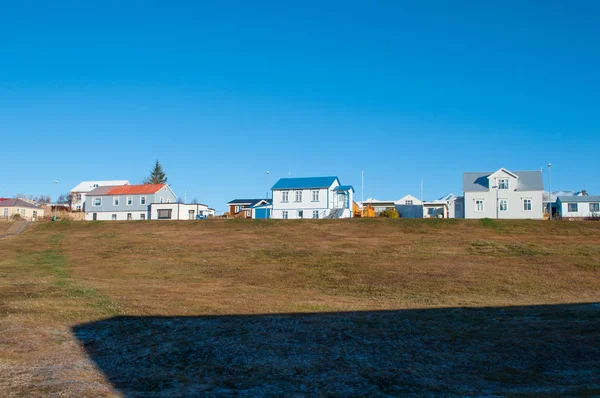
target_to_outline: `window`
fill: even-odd
[[[82,199],[82,195],[80,194],[76,194],[76,199],[77,201],[81,201]]]
[[[241,206],[235,206],[235,213],[239,213],[241,209]]]
[[[295,191],[295,202],[302,202],[302,191]]]
[[[128,206],[132,206],[133,200],[133,198],[131,197],[126,197],[126,205]]]
[[[313,190],[312,193],[312,201],[314,202],[318,202],[319,200],[319,191],[317,190]]]
[[[93,188],[97,188],[98,186],[98,184],[93,184]]]
[[[164,198],[161,197],[160,199],[160,203],[164,203]]]
[[[8,217],[8,210],[9,210],[8,208],[4,208],[4,217]]]
[[[101,206],[102,203],[101,198],[94,198],[93,201],[92,206],[97,207]]]
[[[484,210],[484,203],[483,199],[476,199],[475,202],[475,211],[478,212],[483,212]]]
[[[132,213],[127,213],[127,219],[128,221],[132,220]]]
[[[117,197],[114,197],[113,200],[113,206],[119,206],[119,199],[121,198]]]
[[[287,191],[282,191],[282,198],[281,202],[283,203],[287,203],[289,200],[289,192]]]
[[[93,216],[93,221],[96,221],[97,219],[97,213],[93,213],[92,218]]]
[[[499,202],[499,211],[507,211],[507,199],[500,199]]]
[[[117,220],[117,214],[112,214],[112,219],[113,221]]]
[[[284,219],[288,219],[288,211],[283,211],[282,214],[282,218]]]
[[[319,219],[319,212],[318,210],[314,210],[313,213],[312,218],[315,219]]]
[[[21,217],[25,217],[25,209],[21,209]]]
[[[146,198],[145,196],[141,196],[140,199],[140,205],[145,205],[146,203]]]
[[[167,200],[167,203],[171,203],[171,199],[169,197]]]
[[[413,200],[406,200],[405,203],[407,205],[413,205]]]
[[[523,210],[526,211],[531,211],[532,209],[532,200],[527,198],[523,200]]]
[[[576,203],[569,203],[568,206],[568,212],[578,212],[578,204]]]
[[[589,211],[592,212],[600,212],[600,203],[590,203],[589,206]]]
[[[140,220],[145,220],[146,219],[146,215],[142,213],[141,215],[140,213]]]
[[[303,217],[303,210],[299,210],[298,213],[298,218],[302,219]]]
[[[498,189],[503,190],[508,190],[509,188],[509,180],[505,178],[498,180]]]
[[[157,213],[158,213],[158,219],[171,219],[172,210],[170,209],[159,209]]]

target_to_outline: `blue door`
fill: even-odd
[[[255,211],[255,218],[258,219],[266,219],[270,218],[271,209],[263,208],[256,208]]]

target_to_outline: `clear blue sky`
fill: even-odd
[[[271,171],[271,184],[280,176],[338,175],[344,184],[354,184],[359,198],[361,169],[365,171],[365,196],[394,200],[408,193],[419,195],[420,178],[424,178],[425,199],[434,199],[448,192],[461,193],[461,172],[493,170],[503,167],[514,170],[537,169],[552,161],[552,188],[600,192],[600,144],[600,1],[581,1],[431,1],[318,1],[194,2],[110,1],[96,2],[27,1],[3,3],[0,15],[0,196],[11,196],[18,192],[55,195],[67,191],[82,180],[116,178],[139,182],[145,177],[156,159],[160,160],[176,193],[223,210],[228,199],[265,196],[267,170]]]

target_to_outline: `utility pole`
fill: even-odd
[[[548,163],[548,181],[549,179],[548,188],[548,203],[549,219],[552,220],[552,200],[551,181],[551,163]]]
[[[497,185],[495,186],[493,186],[492,189],[496,189],[496,219],[499,219],[499,201],[498,196],[499,186]]]
[[[58,220],[57,219],[58,195],[55,200],[54,213],[54,221]],[[59,181],[57,180],[55,180],[55,182],[57,189],[57,196],[58,194],[58,185]]]
[[[364,200],[364,171],[361,171],[361,202],[365,201]]]

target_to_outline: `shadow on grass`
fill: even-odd
[[[275,396],[336,395],[342,396],[423,395],[594,395],[600,393],[600,303],[471,309],[462,308],[335,313],[177,317],[116,317],[74,327],[73,331],[91,358],[112,384],[126,396]]]

